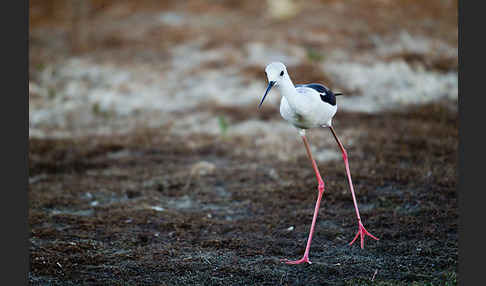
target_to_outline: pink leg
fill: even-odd
[[[348,181],[352,195],[354,205],[358,221],[358,231],[354,238],[349,244],[350,246],[354,243],[358,236],[360,236],[361,243],[361,247],[363,250],[364,246],[364,236],[366,236],[367,235],[376,240],[380,240],[374,236],[367,231],[362,224],[355,196],[353,185],[351,178],[347,156],[347,153],[342,144],[338,138],[333,128],[334,127],[329,127],[342,152],[343,157]]]
[[[286,259],[281,260],[288,264],[299,264],[305,262],[311,264],[311,261],[309,259],[309,252],[313,234],[319,208],[321,200],[324,190],[324,183],[321,177],[316,163],[312,156],[309,145],[304,133],[302,131],[301,135],[309,158],[310,159],[318,181],[318,196],[315,207],[312,223],[310,230],[304,255],[300,260],[291,261]]]

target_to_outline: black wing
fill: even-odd
[[[333,106],[336,105],[336,100],[335,96],[341,95],[341,93],[334,93],[327,87],[321,84],[316,83],[313,83],[309,84],[304,84],[296,85],[296,87],[304,87],[311,88],[315,90],[320,94],[321,100],[330,104]]]

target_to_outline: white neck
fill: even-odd
[[[280,82],[279,86],[277,87],[280,89],[281,95],[285,97],[287,100],[290,106],[295,110],[298,103],[297,94],[297,92],[294,85],[291,80],[288,76],[287,79]]]

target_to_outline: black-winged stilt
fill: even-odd
[[[282,117],[299,130],[300,135],[304,143],[309,159],[310,159],[318,181],[318,197],[316,203],[311,227],[303,257],[299,260],[291,261],[286,259],[282,260],[289,264],[299,264],[304,262],[311,263],[309,259],[309,252],[317,216],[321,200],[324,190],[324,182],[321,177],[316,163],[311,152],[308,141],[305,135],[307,129],[321,127],[328,127],[331,131],[342,153],[343,158],[348,181],[358,221],[358,230],[354,238],[348,245],[352,245],[359,236],[361,241],[361,248],[364,248],[364,236],[368,235],[377,241],[378,239],[367,231],[363,225],[360,217],[350,173],[349,168],[347,153],[337,136],[332,126],[332,119],[337,110],[336,100],[335,96],[340,95],[340,93],[334,93],[328,88],[321,84],[307,84],[294,86],[287,71],[285,65],[279,62],[273,62],[266,66],[265,71],[268,81],[268,86],[262,99],[259,105],[260,108],[262,104],[272,87],[278,87],[282,96],[280,106],[280,113]]]

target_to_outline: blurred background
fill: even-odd
[[[30,282],[34,284],[152,284],[185,285],[309,285],[336,284],[363,285],[373,279],[386,285],[455,285],[457,273],[457,232],[458,52],[457,0],[189,0],[185,1],[31,0],[29,6],[29,169]],[[308,132],[312,150],[328,188],[318,218],[309,267],[292,267],[279,263],[280,258],[297,258],[302,254],[315,203],[315,178],[298,133],[279,116],[280,94],[273,89],[260,110],[256,109],[266,87],[265,66],[274,60],[285,63],[294,84],[318,82],[345,94],[337,98],[338,110],[332,123],[348,152],[357,197],[365,227],[381,241],[366,240],[365,250],[347,244],[356,232],[356,222],[339,149],[327,129]]]
[[[430,1],[374,0],[367,1],[297,0],[236,1],[231,0],[187,1],[73,1],[30,1],[29,135],[37,137],[65,137],[126,132],[141,127],[164,127],[164,133],[201,133],[220,134],[222,119],[229,125],[227,132],[252,135],[269,130],[270,126],[286,124],[279,119],[277,109],[281,97],[274,91],[264,109],[272,109],[276,120],[262,120],[255,108],[266,86],[264,67],[273,60],[286,63],[294,83],[320,82],[345,93],[339,100],[339,110],[377,113],[384,110],[399,109],[411,104],[422,104],[445,99],[457,101],[458,92],[457,67],[457,1]],[[225,118],[221,110],[228,109],[246,110],[243,118]]]

